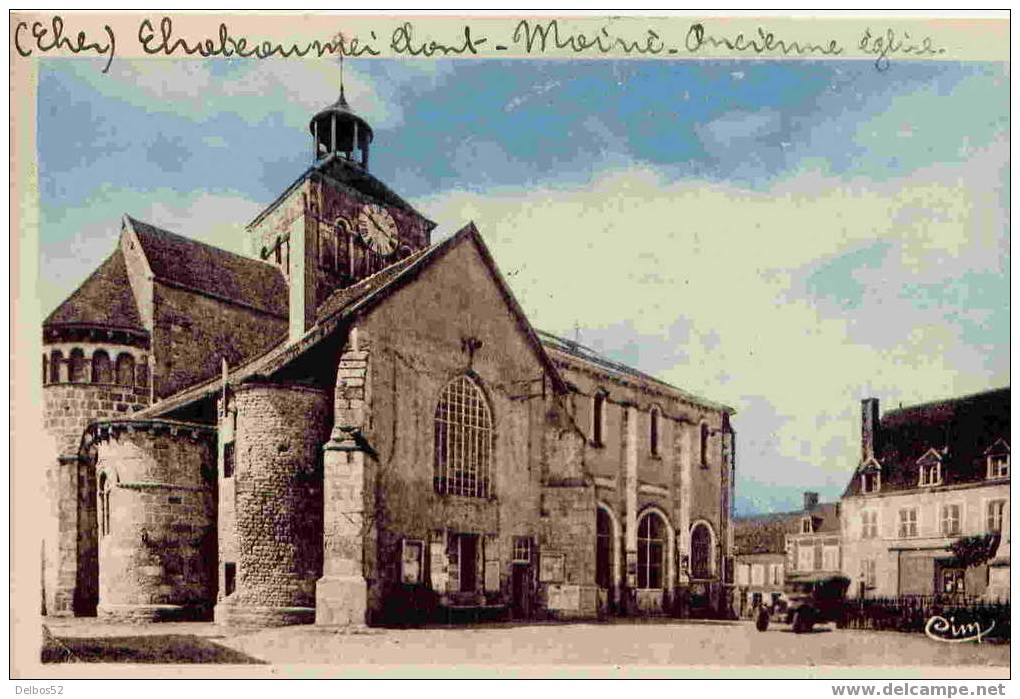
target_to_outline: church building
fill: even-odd
[[[203,244],[126,215],[111,255],[43,322],[42,374],[46,429],[55,452],[43,466],[49,510],[43,545],[43,608],[48,615],[87,615],[145,621],[213,618],[225,624],[390,624],[466,618],[591,618],[612,614],[728,616],[732,605],[731,517],[735,461],[731,408],[681,390],[569,341],[532,328],[473,223],[434,243],[435,224],[369,172],[372,127],[352,111],[341,92],[340,99],[311,118],[312,164],[245,228],[258,260]]]

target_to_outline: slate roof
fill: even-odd
[[[385,203],[411,213],[426,221],[430,230],[436,225],[367,170],[356,163],[351,162],[333,153],[312,165],[272,202],[259,213],[247,226],[254,226],[273,210],[297,187],[306,180],[313,177],[322,177],[342,184]]]
[[[124,329],[146,333],[131,287],[123,254],[119,247],[63,302],[43,322],[44,328],[63,326],[97,326],[107,328]]]
[[[612,360],[577,342],[569,340],[541,330],[536,330],[537,334],[545,347],[564,353],[574,358],[593,365],[603,370],[657,385],[671,393],[678,394],[689,402],[732,414],[736,411],[731,407],[714,402],[683,390],[632,367]]]
[[[931,449],[946,449],[942,464],[942,485],[985,481],[987,470],[985,452],[1000,438],[1008,444],[1010,437],[1010,388],[1006,387],[981,393],[891,410],[881,417],[875,437],[875,455],[881,466],[881,492],[918,489],[918,460]],[[860,495],[859,470],[848,484],[845,495]]]
[[[734,553],[740,555],[766,553],[785,553],[785,539],[787,535],[798,535],[802,533],[802,519],[809,514],[813,520],[813,534],[839,533],[840,529],[838,503],[821,503],[809,511],[805,510],[749,516],[734,519]]]
[[[272,264],[235,254],[168,231],[127,216],[127,220],[137,235],[154,276],[161,281],[251,307],[283,318],[287,317],[288,289],[282,272]]]

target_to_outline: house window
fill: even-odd
[[[919,486],[933,486],[942,484],[941,463],[938,459],[930,458],[919,465]]]
[[[483,498],[492,496],[494,488],[491,479],[491,462],[495,435],[489,405],[480,388],[473,379],[465,375],[452,380],[441,392],[435,414],[435,458],[434,485],[436,492],[462,496]]]
[[[234,475],[235,463],[235,442],[231,441],[224,445],[223,465],[223,472],[224,478],[230,478]]]
[[[236,590],[236,562],[224,562],[224,596],[229,596]]]
[[[604,419],[606,395],[601,392],[597,392],[593,399],[592,426],[592,441],[595,446],[603,446],[604,442]]]
[[[965,576],[963,568],[945,568],[941,570],[941,592],[944,594],[961,594],[965,593]]]
[[[783,585],[783,566],[779,564],[772,564],[770,567],[770,583],[775,586]]]
[[[874,493],[880,491],[880,472],[876,470],[870,470],[862,474],[862,493]]]
[[[703,422],[700,426],[700,463],[702,468],[708,468],[708,452],[709,430],[708,424]]]
[[[651,409],[650,416],[650,453],[654,456],[659,456],[659,451],[660,409],[656,406]]]
[[[824,546],[822,553],[822,569],[828,571],[834,571],[839,570],[839,550],[838,546]]]
[[[401,582],[405,584],[419,584],[423,582],[424,559],[424,542],[419,540],[404,539],[402,543],[401,568]]]
[[[513,538],[513,563],[530,563],[532,559],[531,553],[532,549],[532,541],[531,537],[522,537],[518,536]]]
[[[746,586],[749,584],[750,576],[750,566],[746,564],[738,564],[736,571],[736,583],[741,586]]]
[[[862,539],[873,539],[878,537],[878,515],[877,511],[866,511],[861,513],[862,527]]]
[[[751,584],[758,586],[764,585],[765,581],[764,570],[764,566],[761,564],[753,564],[751,567]]]
[[[638,589],[663,589],[663,567],[665,543],[665,528],[661,518],[656,512],[649,512],[641,520],[638,527]]]
[[[1005,504],[1006,500],[992,500],[987,503],[986,512],[986,528],[988,533],[1001,533],[1002,529]]]
[[[812,517],[804,517],[801,521],[801,533],[805,534],[809,534],[813,533]]]
[[[900,509],[898,515],[898,538],[909,538],[918,536],[917,517],[917,508],[907,508],[905,509]]]
[[[691,531],[691,574],[694,579],[706,579],[711,577],[714,571],[713,558],[713,539],[712,532],[705,523],[697,523]]]
[[[801,544],[798,548],[798,572],[809,572],[814,570],[814,547],[812,546]]]
[[[1010,454],[996,454],[988,456],[988,478],[1004,478],[1009,476],[1009,468]]]
[[[959,535],[961,527],[960,506],[956,504],[942,505],[940,513],[940,533],[944,536],[952,536]]]
[[[861,579],[865,589],[874,589],[876,586],[877,578],[876,561],[873,559],[861,559]]]

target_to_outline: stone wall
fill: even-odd
[[[156,282],[154,296],[153,352],[156,359],[154,370],[154,392],[159,399],[201,381],[219,375],[223,358],[232,367],[265,351],[284,337],[287,326],[286,318],[259,310]]]
[[[284,620],[311,622],[314,618],[315,584],[322,572],[322,446],[328,438],[332,411],[328,392],[299,385],[251,383],[236,388],[233,398],[236,412],[234,491],[235,495],[236,589],[216,606],[216,619],[226,623],[280,623]]]
[[[43,465],[45,494],[48,510],[43,535],[43,595],[45,612],[49,615],[90,615],[95,613],[98,596],[98,555],[97,550],[95,473],[91,465],[78,458],[84,430],[93,420],[124,416],[149,405],[149,387],[147,369],[147,351],[136,347],[84,342],[56,342],[45,345],[46,374],[43,383],[44,430],[47,434],[48,455]],[[135,359],[134,385],[92,382],[92,354],[104,350],[114,363],[120,354],[127,353]],[[72,382],[68,364],[72,351],[78,349],[82,354],[83,369],[80,382]],[[52,364],[51,359],[58,356],[58,364]]]
[[[208,615],[215,590],[214,431],[207,426],[159,420],[121,420],[99,422],[89,430],[89,458],[94,459],[98,497],[97,514],[99,538],[99,616],[130,620],[153,620],[203,618]]]

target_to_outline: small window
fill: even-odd
[[[605,393],[599,392],[594,395],[593,402],[592,429],[592,441],[595,446],[604,446],[604,429]]]
[[[814,570],[814,546],[802,545],[798,549],[798,571],[803,572],[810,572]]]
[[[835,571],[839,570],[839,550],[838,546],[824,546],[822,552],[822,569],[828,571]]]
[[[753,564],[751,567],[751,584],[754,585],[760,586],[765,584],[764,564]]]
[[[771,585],[783,585],[783,566],[779,564],[772,564],[771,567]]]
[[[660,416],[661,411],[656,405],[651,409],[650,416],[650,452],[652,456],[659,456],[659,451]]]
[[[990,533],[1001,533],[1003,524],[1004,511],[1006,500],[993,500],[987,503],[986,512],[986,530]]]
[[[224,478],[230,478],[234,475],[235,465],[235,444],[232,440],[224,445],[223,465],[223,472]]]
[[[750,566],[747,564],[738,564],[736,570],[736,580],[738,585],[745,586],[749,585],[750,575]]]
[[[801,533],[805,534],[809,534],[813,533],[813,525],[811,517],[803,517],[801,521]]]
[[[531,563],[532,540],[530,537],[514,537],[513,544],[513,563]]]
[[[121,353],[118,357],[116,363],[116,383],[125,386],[132,386],[135,382],[135,362],[134,357],[126,353]]]
[[[988,457],[988,478],[1004,478],[1009,476],[1009,470],[1010,454],[996,454]]]
[[[224,562],[224,596],[229,596],[235,591],[236,585],[236,562]]]
[[[419,584],[423,582],[424,560],[424,542],[420,540],[413,540],[405,539],[402,544],[401,569],[401,581],[405,584]]]
[[[875,493],[880,491],[880,473],[876,470],[870,470],[862,474],[862,493]]]
[[[878,515],[877,511],[866,511],[861,513],[862,527],[862,539],[873,539],[878,537]]]
[[[961,523],[960,512],[960,506],[956,504],[942,505],[940,513],[940,533],[944,536],[955,536],[960,534]]]
[[[702,468],[709,468],[708,457],[708,444],[710,433],[707,423],[702,422],[700,426],[700,463]]]
[[[907,508],[899,510],[898,517],[898,538],[910,538],[918,536],[917,513],[917,508]]]
[[[965,578],[964,569],[960,568],[946,568],[941,571],[941,592],[944,594],[961,594],[965,593]]]
[[[931,486],[940,485],[942,481],[941,464],[937,459],[923,463],[919,468],[919,486]]]
[[[99,478],[98,485],[98,524],[101,538],[110,534],[110,482],[106,473],[102,473]]]
[[[109,355],[103,350],[96,350],[92,356],[92,382],[102,384],[113,384],[113,369]]]

